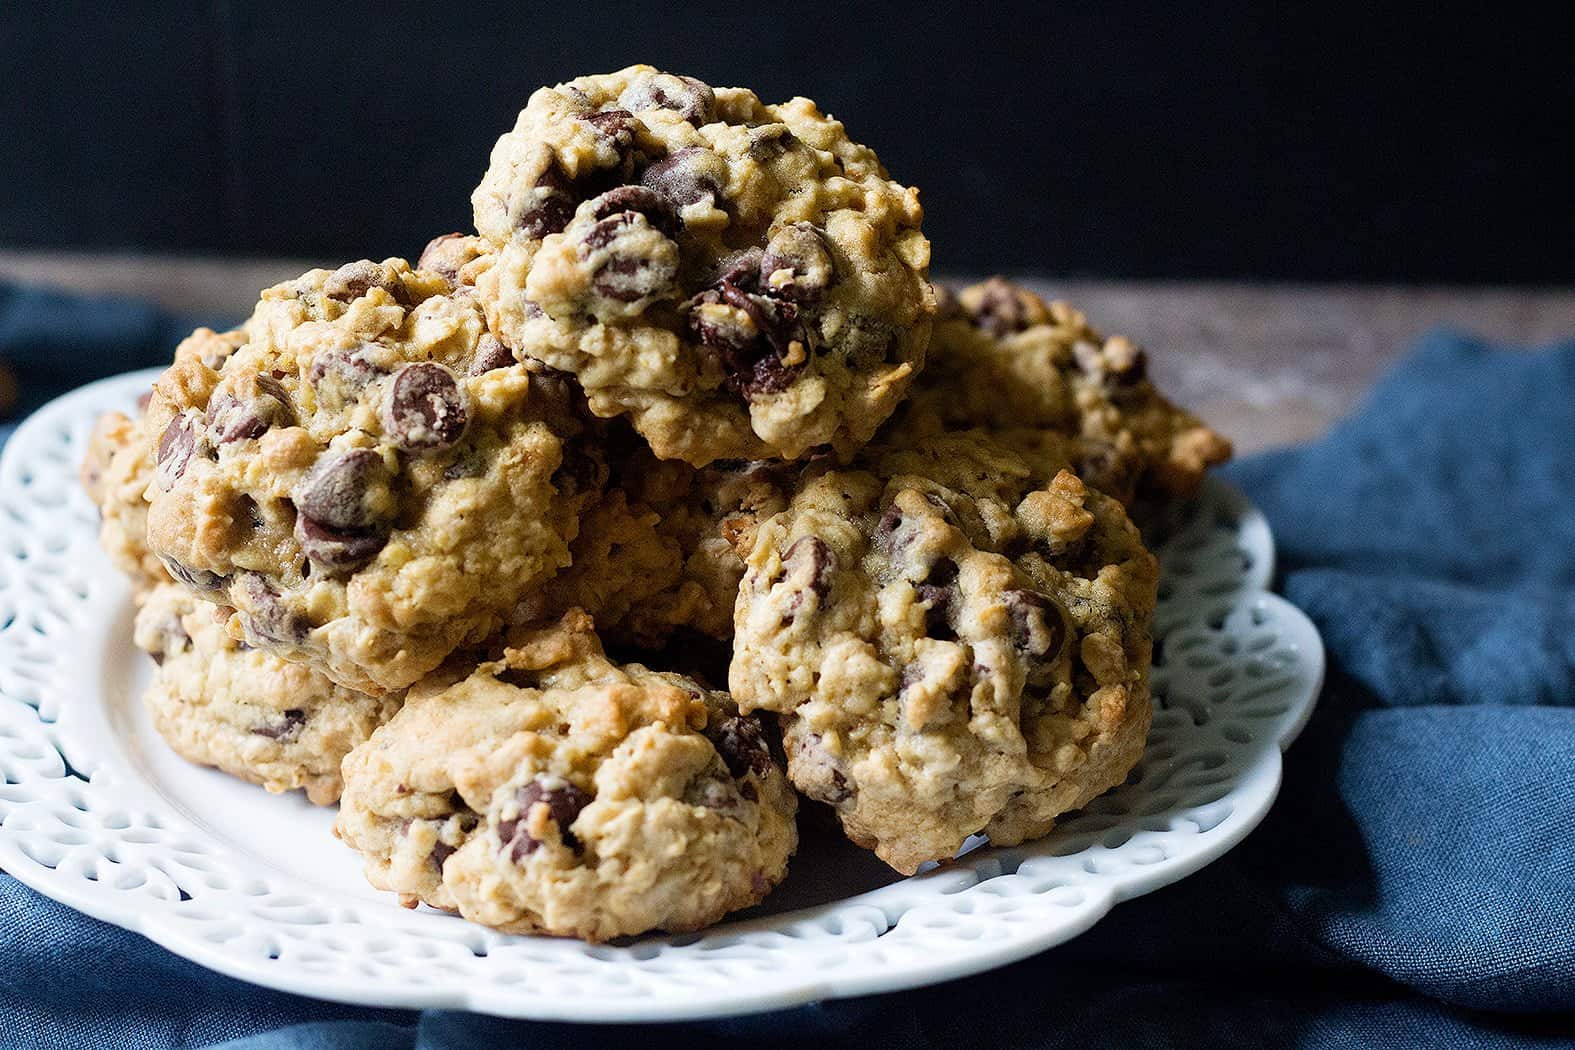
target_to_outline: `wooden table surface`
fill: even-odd
[[[1195,409],[1246,452],[1314,437],[1351,408],[1379,374],[1420,335],[1437,326],[1457,327],[1510,343],[1531,346],[1575,337],[1575,289],[1455,288],[1056,280],[1028,282],[1039,290],[1077,304],[1103,331],[1127,333],[1149,348],[1157,380],[1177,400]],[[174,309],[222,318],[245,316],[260,289],[323,263],[289,259],[246,260],[0,251],[0,278],[151,299]]]

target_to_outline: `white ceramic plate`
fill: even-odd
[[[949,865],[903,879],[851,845],[827,837],[806,840],[785,884],[765,905],[697,936],[641,938],[620,947],[498,934],[432,910],[406,911],[362,882],[356,858],[329,834],[333,816],[295,795],[277,796],[178,760],[155,736],[137,698],[150,666],[130,645],[130,591],[96,547],[96,518],[75,477],[88,430],[101,410],[129,407],[155,374],[147,371],[95,383],[47,405],[14,434],[0,463],[0,867],[49,897],[151,938],[181,956],[250,982],[311,996],[371,1005],[458,1008],[537,1019],[670,1020],[761,1011],[821,999],[904,989],[983,971],[1060,944],[1092,926],[1117,903],[1176,881],[1227,852],[1264,817],[1280,783],[1281,753],[1308,719],[1323,676],[1323,651],[1317,632],[1301,613],[1266,589],[1272,574],[1272,540],[1262,516],[1219,482],[1178,515],[1164,548],[1154,726],[1144,760],[1126,785],[1097,800],[1045,840],[1011,850],[977,847]]]

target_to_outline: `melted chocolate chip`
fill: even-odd
[[[288,709],[282,713],[281,718],[271,723],[255,727],[250,732],[278,741],[292,740],[297,736],[307,719],[304,709]]]
[[[716,353],[724,371],[725,386],[747,399],[766,394],[778,393],[792,385],[804,367],[804,361],[789,365],[782,359],[794,340],[803,338],[797,323],[797,308],[792,303],[748,292],[724,279],[716,288],[698,294],[690,303],[690,327],[700,343]],[[730,309],[717,310],[720,305]]]
[[[714,775],[703,775],[690,782],[685,788],[683,799],[688,804],[715,810],[726,815],[736,814],[742,807],[742,798],[737,783]]]
[[[789,579],[802,579],[803,583],[820,598],[824,599],[829,592],[837,563],[835,554],[825,542],[818,537],[806,536],[795,541],[783,557],[783,565]]]
[[[1053,657],[1059,653],[1065,641],[1066,627],[1058,608],[1052,599],[1032,591],[1010,590],[1003,595],[1007,610],[1011,618],[1014,645],[1027,655],[1038,658]]]
[[[409,298],[403,284],[394,269],[366,260],[360,260],[340,267],[327,278],[323,287],[323,295],[330,299],[348,303],[365,296],[374,288],[382,288],[401,304],[409,305]]]
[[[796,137],[785,124],[775,123],[752,129],[750,133],[749,156],[758,163],[770,163],[785,154],[797,141]]]
[[[388,484],[387,469],[380,454],[368,449],[354,449],[335,455],[325,456],[293,495],[300,514],[331,530],[363,529],[377,524],[378,516],[374,503],[379,490]]]
[[[359,346],[347,348],[333,348],[321,350],[314,355],[308,375],[313,386],[318,386],[331,379],[354,391],[361,389],[375,378],[383,374],[382,369],[370,361],[368,354],[370,347],[364,344]]]
[[[195,451],[196,437],[191,421],[182,415],[174,417],[167,426],[159,442],[156,457],[156,480],[162,490],[169,491],[183,475]]]
[[[537,179],[533,188],[527,191],[525,200],[519,203],[515,225],[527,238],[540,239],[565,229],[574,215],[575,205],[569,180],[554,163]]]
[[[714,286],[726,283],[746,292],[759,290],[759,278],[764,250],[757,245],[730,254],[722,260],[710,285]]]
[[[632,114],[624,109],[610,109],[581,116],[580,119],[592,126],[601,137],[613,144],[620,154],[626,153],[633,145],[636,122]]]
[[[396,373],[383,403],[382,419],[385,430],[396,446],[408,452],[445,448],[458,442],[469,422],[465,396],[452,372],[444,366],[433,362],[423,362],[404,366]]]
[[[638,234],[649,225],[644,216],[638,212],[624,211],[600,220],[585,235],[583,241],[586,248],[601,255],[592,277],[592,286],[599,295],[622,303],[633,303],[644,299],[662,297],[675,292],[678,273],[676,257],[652,256],[639,244]]]
[[[376,526],[354,529],[338,529],[323,524],[301,513],[296,520],[294,535],[304,554],[314,563],[332,572],[354,571],[373,559],[387,542],[388,529]]]
[[[732,775],[741,778],[752,772],[758,776],[766,776],[773,765],[763,731],[758,720],[748,716],[729,716],[708,729],[707,734]]]
[[[602,220],[627,212],[642,215],[651,226],[671,237],[677,229],[677,219],[666,198],[646,186],[624,185],[607,191],[590,200],[586,206],[592,218]],[[592,235],[588,234],[584,240],[592,247],[602,247],[603,243],[592,243]]]
[[[479,341],[469,369],[469,374],[473,376],[480,375],[501,368],[510,367],[516,363],[512,352],[497,339],[489,334],[481,337]]]
[[[246,572],[240,580],[250,606],[242,616],[249,632],[262,640],[285,644],[300,644],[307,636],[311,627],[303,618],[288,608],[277,593],[260,574]]]
[[[798,739],[792,764],[794,784],[809,798],[835,806],[853,798],[854,792],[841,762],[826,749],[819,734],[809,733]]]
[[[211,439],[217,445],[259,438],[271,427],[291,424],[295,421],[288,394],[278,380],[271,375],[259,374],[254,378],[251,390],[239,397],[228,393],[217,394],[210,402],[205,418]],[[237,384],[237,391],[245,389]]]
[[[212,571],[193,568],[165,555],[160,561],[171,576],[191,589],[199,592],[210,593],[222,590],[228,582],[226,577]]]
[[[550,819],[558,826],[561,839],[566,846],[578,850],[579,842],[569,830],[577,816],[592,800],[592,796],[570,783],[554,778],[551,784],[539,778],[520,788],[514,797],[519,812],[516,817],[498,822],[498,835],[512,862],[518,862],[541,846],[541,841],[532,837],[528,830],[529,817],[533,808],[539,804],[547,806]]]
[[[658,109],[672,110],[697,127],[710,122],[714,111],[715,93],[711,87],[696,78],[658,73],[643,78],[630,85],[619,97],[619,105],[635,113]]]
[[[676,209],[700,202],[708,198],[714,200],[721,194],[721,181],[725,176],[725,166],[717,155],[704,147],[690,146],[675,151],[647,167],[640,177],[641,184],[661,195]]]
[[[461,268],[476,257],[477,252],[473,241],[464,234],[456,232],[438,236],[430,241],[421,253],[417,264],[418,268],[440,274],[452,283],[456,281]]]
[[[795,222],[778,231],[767,244],[760,265],[761,288],[769,294],[798,302],[810,302],[822,297],[835,279],[834,263],[829,249],[821,232],[809,222]]]

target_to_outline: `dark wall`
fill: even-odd
[[[748,84],[769,100],[807,93],[878,150],[895,177],[922,186],[938,270],[1116,275],[1402,280],[1567,281],[1575,278],[1575,202],[1568,158],[1575,101],[1567,36],[1559,25],[1529,16],[1377,13],[1370,4],[1198,6],[1163,3],[872,5],[491,3],[173,2],[75,5],[11,0],[0,18],[0,245],[303,255],[327,260],[415,253],[431,234],[467,226],[469,197],[493,143],[535,86],[643,60],[722,84]]]

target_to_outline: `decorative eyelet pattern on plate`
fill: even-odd
[[[1068,819],[1047,839],[1005,851],[978,842],[958,860],[905,880],[880,871],[852,847],[808,844],[786,886],[766,908],[700,934],[643,938],[627,944],[592,946],[565,940],[504,936],[431,911],[404,911],[385,898],[327,889],[274,866],[241,836],[219,834],[153,785],[123,744],[140,709],[123,699],[132,666],[127,591],[96,549],[96,518],[75,479],[87,433],[100,411],[130,406],[154,372],[96,382],[45,407],[17,431],[0,462],[0,868],[71,907],[151,937],[179,955],[254,983],[314,996],[375,1005],[460,1008],[541,1019],[668,1020],[773,1009],[822,998],[891,991],[982,971],[1062,943],[1096,923],[1114,904],[1175,881],[1226,852],[1263,819],[1278,788],[1282,751],[1305,724],[1322,681],[1324,653],[1316,631],[1299,611],[1266,590],[1272,575],[1273,544],[1264,519],[1240,495],[1217,481],[1165,523],[1161,604],[1156,626],[1155,719],[1145,757],[1127,783]],[[290,804],[256,791],[256,806]],[[343,850],[330,840],[311,849]]]

